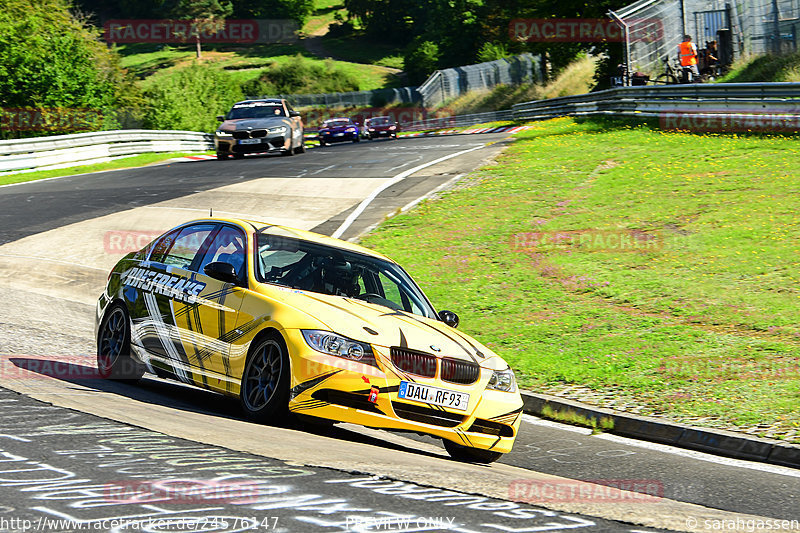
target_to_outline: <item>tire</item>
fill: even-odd
[[[242,153],[233,153],[234,160],[235,159],[242,159],[244,158],[244,154]]]
[[[130,354],[130,322],[127,311],[121,304],[112,304],[106,312],[99,330],[97,344],[97,356],[98,372],[102,378],[134,383],[140,379],[144,373],[144,366],[133,358]]]
[[[306,150],[305,145],[303,140],[300,145],[299,147],[295,148],[295,154],[300,154],[305,153]]]
[[[224,160],[228,158],[228,155],[224,153],[217,152],[216,155],[216,159],[219,160]]]
[[[468,462],[487,464],[494,462],[504,455],[503,453],[479,449],[463,446],[446,439],[442,439],[446,450],[455,461]]]
[[[288,412],[289,361],[287,348],[283,339],[279,334],[275,333],[261,337],[254,342],[248,354],[241,382],[240,401],[243,410],[247,417],[260,422],[282,422],[287,418]]]
[[[327,144],[322,140],[319,141],[320,147],[323,147]]]

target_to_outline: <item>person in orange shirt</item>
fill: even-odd
[[[681,65],[684,71],[687,69],[692,73],[692,80],[684,79],[683,82],[687,82],[699,79],[698,61],[698,57],[696,45],[693,43],[690,35],[684,35],[683,41],[679,45],[679,54]]]

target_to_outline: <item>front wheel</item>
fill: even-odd
[[[144,373],[144,367],[130,355],[130,322],[127,313],[122,305],[114,304],[107,312],[101,324],[98,335],[97,348],[97,363],[100,376],[106,379],[134,382],[138,381]]]
[[[244,412],[249,418],[262,422],[275,422],[285,419],[288,411],[289,360],[288,351],[282,338],[277,333],[262,338],[254,343],[248,356],[241,382],[240,401]]]
[[[446,439],[443,439],[445,449],[453,459],[463,462],[469,462],[485,464],[494,462],[504,455],[503,453],[463,446]]]
[[[300,154],[305,153],[306,149],[305,146],[304,141],[296,148],[295,149],[295,154]]]

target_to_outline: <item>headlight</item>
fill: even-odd
[[[216,136],[219,137],[229,138],[232,137],[232,132],[221,130],[217,130],[215,133]]]
[[[319,352],[374,366],[377,366],[371,346],[368,344],[353,340],[331,332],[319,330],[301,330],[304,338],[308,345],[313,349]]]
[[[369,128],[369,131],[375,131],[375,129],[373,128]]]
[[[344,131],[350,132],[354,132],[357,130],[354,128],[348,128]]]
[[[394,126],[390,126],[389,129],[390,130],[395,130],[396,128],[396,126],[392,125]]]
[[[487,389],[497,390],[507,392],[516,392],[516,386],[514,374],[512,370],[510,368],[500,371],[494,371],[487,385]]]
[[[282,126],[279,127],[270,128],[266,131],[270,134],[281,134],[286,132],[288,127]]]

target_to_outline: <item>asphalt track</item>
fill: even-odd
[[[579,528],[600,531],[712,530],[719,520],[749,517],[721,512],[800,520],[800,472],[791,469],[730,460],[599,435],[527,417],[513,452],[491,468],[453,463],[435,440],[343,425],[332,428],[255,426],[240,419],[236,402],[178,384],[147,378],[137,387],[95,380],[92,375],[91,305],[119,251],[109,247],[108,233],[147,225],[151,231],[206,214],[207,209],[283,220],[332,234],[365,197],[404,170],[489,142],[494,144],[425,169],[387,188],[370,203],[343,237],[354,237],[397,209],[466,172],[500,150],[503,135],[412,139],[326,147],[295,157],[257,157],[238,161],[182,163],[72,177],[0,188],[0,296],[5,304],[0,320],[1,386],[21,393],[0,392],[0,448],[24,464],[60,468],[91,484],[141,482],[147,490],[155,474],[104,460],[103,451],[118,459],[144,459],[148,465],[176,458],[131,455],[131,442],[111,451],[96,448],[100,435],[135,430],[143,440],[153,431],[202,444],[171,442],[202,456],[231,456],[204,470],[174,470],[176,475],[207,479],[238,474],[229,466],[262,460],[255,471],[272,472],[283,488],[274,488],[275,480],[262,482],[272,493],[257,492],[257,501],[210,498],[213,513],[183,495],[158,502],[127,501],[110,505],[106,494],[45,492],[40,478],[25,478],[21,471],[49,471],[41,467],[19,469],[0,466],[0,516],[35,520],[66,515],[86,520],[147,514],[176,520],[183,512],[204,520],[214,516],[277,519],[275,524],[259,520],[257,529],[293,531],[443,531],[449,517],[461,526],[453,531],[535,531]],[[638,490],[615,502],[616,492],[581,498],[562,494],[575,486],[573,479]],[[469,502],[458,497],[410,497],[420,487],[476,494],[491,500]],[[57,371],[42,366],[42,361],[68,361]],[[399,525],[422,518],[441,518],[439,523]],[[536,488],[563,488],[561,494],[535,492]],[[123,530],[145,529],[131,518]],[[385,476],[381,482],[364,480],[366,474]],[[291,468],[307,470],[307,475],[288,475]],[[731,522],[725,531],[748,530]],[[223,531],[245,521],[231,519]],[[412,483],[392,490],[387,483]],[[232,490],[224,482],[217,492]]]

